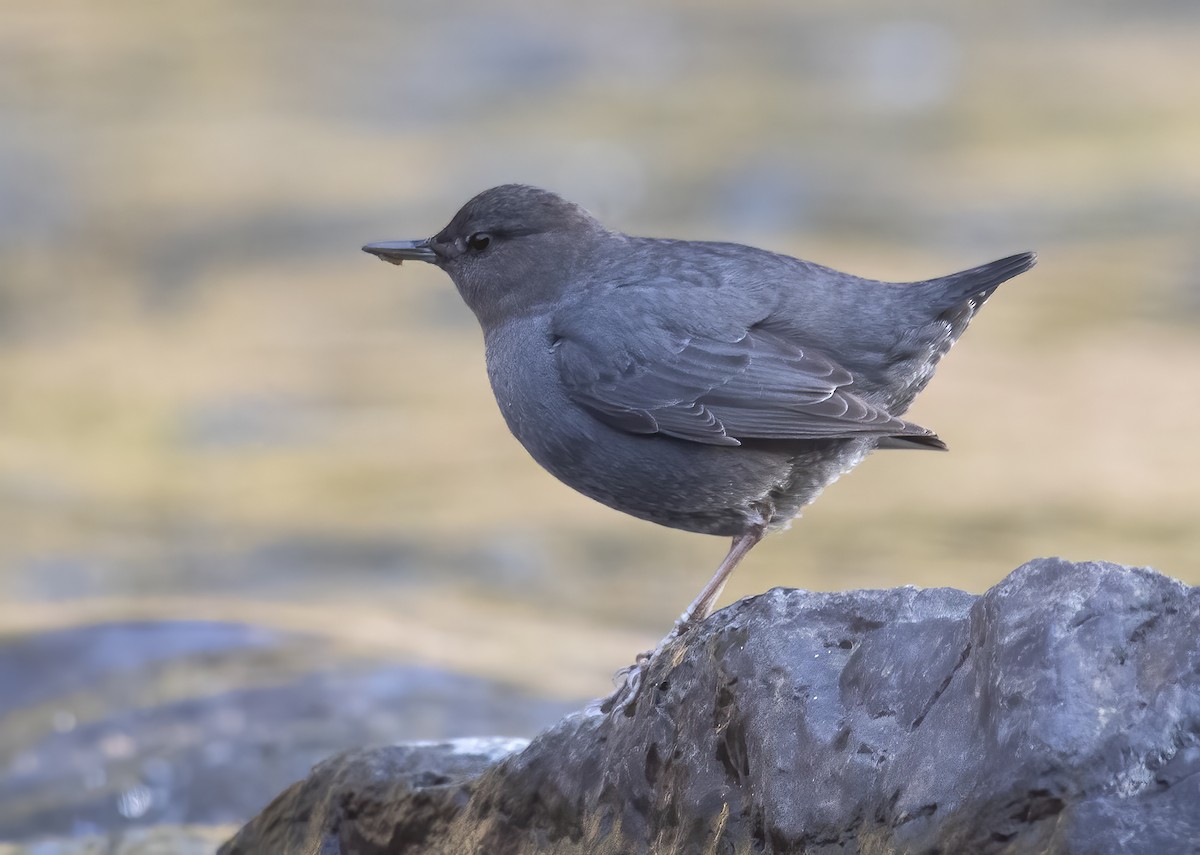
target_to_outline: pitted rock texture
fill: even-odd
[[[653,660],[632,702],[611,714],[577,713],[481,773],[435,783],[382,771],[370,752],[330,760],[289,792],[305,798],[277,801],[228,844],[223,852],[334,853],[846,853],[1200,853],[1200,594],[1151,570],[1043,558],[1026,564],[981,597],[950,589],[902,589],[824,594],[777,589],[719,612]],[[339,811],[330,811],[330,787],[339,791]]]

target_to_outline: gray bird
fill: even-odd
[[[734,567],[767,532],[784,527],[827,486],[877,448],[946,449],[934,432],[901,418],[980,307],[1000,284],[1034,266],[1035,255],[1027,252],[927,282],[895,283],[862,279],[802,260],[738,244],[642,238],[607,229],[581,207],[550,192],[525,185],[503,185],[474,196],[434,238],[368,244],[362,249],[390,262],[424,260],[446,271],[483,328],[489,379],[510,431],[539,464],[569,486],[615,509],[664,526],[733,538],[732,547],[715,574],[683,614],[670,638],[708,615]]]

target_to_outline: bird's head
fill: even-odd
[[[463,298],[485,328],[534,312],[560,298],[570,288],[581,261],[611,233],[580,206],[548,191],[525,185],[510,184],[489,189],[472,198],[437,235],[424,240],[379,242],[366,245],[362,249],[396,265],[406,260],[426,261],[446,270]]]

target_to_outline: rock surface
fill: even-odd
[[[721,611],[653,660],[632,703],[615,713],[577,713],[485,770],[466,762],[449,774],[418,774],[429,759],[402,747],[350,753],[321,764],[227,843],[223,853],[743,853],[1200,853],[1200,591],[1145,569],[1044,559],[1024,565],[981,597],[950,589],[863,591],[829,594],[777,589]]]

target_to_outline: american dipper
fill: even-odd
[[[734,567],[768,531],[783,528],[829,484],[877,448],[946,449],[934,432],[900,418],[985,300],[1000,284],[1034,266],[1035,254],[1026,252],[933,280],[897,284],[859,278],[816,264],[742,244],[637,238],[607,229],[581,207],[543,189],[505,184],[475,196],[431,239],[370,243],[362,249],[390,262],[424,260],[446,271],[483,328],[489,379],[510,431],[538,463],[569,486],[615,509],[665,526],[733,538],[731,550],[667,638],[707,616]]]

